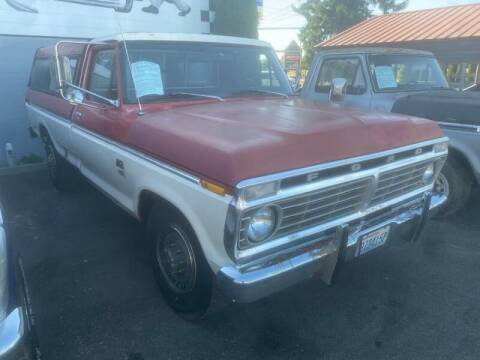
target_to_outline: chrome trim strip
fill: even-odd
[[[169,172],[181,177],[185,180],[189,181],[195,184],[200,184],[200,179],[193,175],[162,162],[158,160],[148,156],[138,151],[127,146],[107,138],[91,131],[72,122],[68,120],[71,127],[76,129],[100,140],[105,142],[110,145],[118,147],[122,150],[130,154],[140,158]],[[26,106],[32,108],[32,109],[41,113],[44,113],[51,117],[56,117],[57,115],[39,106],[26,103]]]
[[[381,157],[392,155],[401,152],[412,150],[416,148],[437,144],[437,143],[448,142],[448,138],[446,137],[436,139],[414,144],[409,145],[377,153],[351,158],[341,160],[312,166],[278,173],[274,174],[241,181],[237,186],[238,189],[242,189],[250,186],[268,182],[281,180],[285,178],[297,176],[333,168],[370,160]]]
[[[8,315],[4,320],[0,322],[0,357],[4,356],[14,349],[19,343],[22,339],[25,331],[24,327],[24,318],[23,313],[21,308],[17,308]]]
[[[480,133],[480,126],[473,125],[467,124],[463,124],[447,122],[437,122],[440,126],[448,129],[455,130],[463,130],[478,133]]]
[[[240,210],[248,209],[268,203],[286,199],[295,196],[325,188],[362,179],[363,177],[364,179],[375,177],[375,190],[376,190],[378,179],[381,173],[387,172],[407,166],[416,164],[439,158],[448,154],[447,150],[446,152],[438,153],[431,152],[401,160],[370,169],[351,173],[330,178],[320,181],[309,183],[279,191],[275,196],[268,197],[250,201],[240,201],[238,205]],[[422,147],[420,144],[412,148]],[[342,163],[336,166],[341,166],[346,164]],[[310,167],[306,173],[312,171]],[[359,161],[358,160],[353,162],[355,163]]]

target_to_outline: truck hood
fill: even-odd
[[[392,111],[396,113],[418,116],[441,122],[452,122],[461,124],[480,125],[480,94],[473,92],[463,92],[451,90],[442,90],[438,91],[435,90],[431,91],[412,94],[399,99],[395,102]]]
[[[137,120],[131,127],[127,141],[129,145],[154,157],[201,176],[232,187],[242,180],[293,169],[382,151],[444,136],[435,122],[417,118],[387,113],[368,113],[356,110],[342,109],[328,105],[317,106],[297,98],[287,99],[236,99],[148,113]]]

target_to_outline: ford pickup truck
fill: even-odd
[[[312,63],[310,73],[300,94],[303,99],[317,103],[334,103],[342,106],[362,108],[375,111],[385,111],[421,117],[436,121],[450,140],[450,151],[448,160],[436,183],[432,203],[439,215],[443,217],[452,215],[462,209],[470,197],[472,186],[480,183],[480,94],[474,91],[477,85],[463,92],[450,89],[447,81],[437,61],[432,53],[416,50],[385,48],[350,48],[328,49],[319,48]],[[337,82],[337,92],[340,96],[331,96],[330,88],[333,82]]]
[[[45,143],[49,172],[55,186],[61,190],[75,189],[77,172],[81,174],[131,215],[145,223],[153,268],[161,290],[170,306],[182,315],[195,316],[207,311],[214,290],[237,302],[252,302],[316,275],[329,283],[339,261],[357,258],[398,239],[417,240],[428,215],[433,184],[448,154],[448,143],[438,125],[431,121],[410,116],[339,109],[328,105],[316,106],[293,95],[288,80],[272,47],[261,41],[208,35],[154,34],[133,33],[97,39],[88,43],[60,42],[54,47],[39,49],[36,54],[26,99],[26,106],[32,129]]]

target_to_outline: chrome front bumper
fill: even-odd
[[[429,212],[431,200],[431,194],[427,194],[421,197],[416,197],[390,207],[371,214],[363,218],[309,238],[297,247],[245,265],[240,266],[224,267],[217,273],[217,282],[220,290],[230,299],[240,303],[252,302],[287,288],[295,284],[310,278],[318,274],[321,279],[329,284],[331,280],[339,259],[348,261],[359,256],[360,240],[364,234],[386,226],[391,226],[391,233],[387,244],[399,238],[409,241],[415,241],[422,231]]]

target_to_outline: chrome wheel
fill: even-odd
[[[436,194],[440,196],[444,196],[448,198],[448,197],[450,190],[448,181],[443,173],[440,173],[434,185],[434,194]]]
[[[176,226],[169,226],[166,232],[159,234],[156,240],[156,260],[161,271],[170,288],[177,294],[183,294],[192,291],[195,287],[197,276],[197,266],[193,249],[185,234],[182,229]]]

